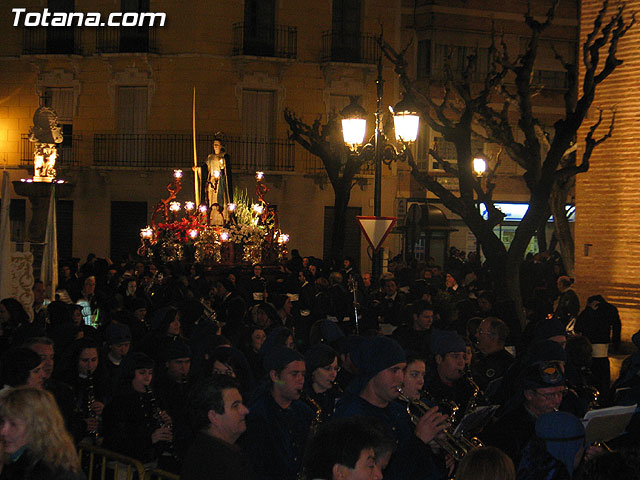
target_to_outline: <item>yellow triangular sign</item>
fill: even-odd
[[[396,222],[397,218],[393,217],[358,216],[356,218],[360,225],[362,231],[374,251],[378,250],[387,236],[391,231]]]

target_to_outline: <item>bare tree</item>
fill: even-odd
[[[408,74],[405,57],[381,39],[380,43],[386,57],[391,60],[406,92],[413,97],[420,111],[421,117],[430,127],[456,146],[456,160],[448,163],[434,148],[428,152],[445,171],[457,176],[459,183],[459,196],[448,190],[433,177],[420,170],[412,159],[408,160],[413,177],[442,200],[445,206],[462,218],[481,244],[498,286],[515,302],[518,313],[522,315],[522,302],[519,273],[524,254],[531,239],[546,222],[553,211],[556,220],[565,218],[566,195],[576,174],[588,171],[590,157],[595,147],[611,136],[615,116],[613,116],[607,133],[596,139],[596,132],[603,119],[602,112],[586,134],[582,155],[578,162],[575,150],[578,133],[594,100],[597,87],[622,63],[616,56],[619,41],[635,22],[634,14],[626,15],[624,3],[609,11],[609,1],[605,0],[582,47],[583,74],[579,80],[577,67],[555,54],[567,72],[569,87],[564,98],[564,115],[548,129],[533,115],[534,98],[540,88],[532,83],[534,65],[541,35],[553,22],[558,0],[552,0],[543,22],[536,20],[530,10],[523,17],[530,31],[525,52],[515,57],[510,54],[504,41],[494,35],[489,51],[491,59],[489,71],[480,86],[472,83],[471,76],[476,60],[475,56],[470,56],[460,79],[454,79],[453,73],[448,69],[439,102],[420,91]],[[510,248],[506,248],[493,230],[504,217],[492,202],[498,163],[489,167],[486,179],[478,178],[472,170],[472,141],[475,137],[497,144],[514,161],[524,169],[523,179],[529,192],[529,208],[517,228]],[[572,266],[573,256],[573,242],[567,225],[560,222],[556,227],[562,252]],[[517,141],[513,128],[514,117],[525,141]],[[487,219],[482,217],[477,207],[478,202],[485,203],[488,213]],[[578,91],[579,81],[583,90]]]
[[[334,191],[334,213],[331,243],[331,256],[334,261],[341,262],[344,255],[344,237],[347,208],[349,204],[351,191],[356,183],[356,176],[360,171],[363,165],[373,159],[373,151],[372,147],[366,147],[358,154],[352,153],[344,143],[335,112],[330,114],[326,123],[322,124],[320,118],[316,119],[312,125],[305,124],[295,113],[285,108],[284,117],[290,128],[290,138],[295,141],[312,154],[320,158],[322,162]]]

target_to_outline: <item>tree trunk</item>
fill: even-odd
[[[550,201],[552,213],[554,217],[554,225],[555,235],[557,239],[565,269],[567,275],[573,278],[575,255],[574,250],[575,246],[565,208],[568,192],[571,187],[570,183],[576,183],[570,181],[568,185],[560,187],[556,185],[553,190],[551,196]]]
[[[336,266],[341,266],[344,258],[344,245],[345,237],[346,215],[348,206],[350,199],[350,189],[345,186],[344,182],[341,182],[334,187],[334,210],[333,227],[331,239],[331,247],[330,256]]]

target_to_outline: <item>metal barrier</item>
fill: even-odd
[[[179,480],[179,476],[175,474],[154,468],[146,469],[144,465],[139,461],[130,457],[96,446],[80,444],[78,450],[82,468],[88,480]]]

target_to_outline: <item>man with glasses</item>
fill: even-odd
[[[479,353],[473,356],[471,366],[473,377],[478,385],[483,391],[487,392],[487,387],[489,383],[502,377],[514,360],[513,356],[504,348],[506,339],[509,332],[507,325],[501,320],[495,317],[487,317],[481,323],[477,331],[477,346]]]
[[[536,362],[530,365],[524,370],[520,389],[519,404],[501,417],[492,425],[486,429],[482,436],[485,443],[500,448],[511,457],[515,465],[519,464],[523,450],[527,443],[534,434],[536,421],[539,416],[558,410],[567,391],[563,370],[562,362],[552,360]]]

